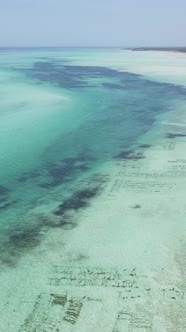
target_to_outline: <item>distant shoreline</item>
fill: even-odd
[[[154,51],[171,52],[182,53],[186,53],[186,47],[140,47],[136,48],[136,47],[134,48],[123,48],[122,50],[140,51]]]
[[[114,49],[124,51],[156,51],[161,52],[180,53],[185,54],[186,52],[186,46],[184,47],[132,47],[112,46],[0,46],[0,51],[29,51],[34,49],[35,50],[42,50],[67,49],[74,49],[78,50],[85,49],[91,49],[89,50],[96,49],[106,49],[104,50],[110,49]]]

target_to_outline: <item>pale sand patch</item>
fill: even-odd
[[[147,52],[152,52],[153,54],[153,52],[161,54],[165,54],[167,56],[169,55],[174,57],[177,56],[183,58],[185,58],[186,60],[186,52],[175,51],[171,51],[161,50],[163,51],[157,50],[158,51],[154,50],[153,51],[149,51]]]
[[[95,66],[101,66],[111,68],[116,70],[138,74],[146,76],[147,78],[162,82],[175,84],[182,85],[186,86],[186,55],[176,52],[168,53],[170,52],[150,51],[141,51],[119,50],[112,50],[114,51],[105,52],[101,57],[95,54],[92,56],[74,59],[74,64],[80,65]]]

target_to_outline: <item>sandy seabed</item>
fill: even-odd
[[[54,229],[48,232],[39,246],[24,255],[20,260],[16,269],[10,268],[1,272],[0,292],[1,296],[1,332],[42,332],[47,331],[74,332],[121,332],[125,331],[136,332],[181,332],[186,330],[186,323],[184,319],[185,301],[184,285],[186,278],[186,266],[185,221],[186,205],[185,201],[186,175],[186,140],[185,113],[183,108],[179,112],[175,111],[168,115],[165,120],[153,127],[154,134],[149,137],[147,134],[136,149],[105,165],[102,170],[102,174],[106,176],[108,180],[103,187],[102,193],[92,201],[90,207],[75,214],[73,218],[75,227],[66,231]]]

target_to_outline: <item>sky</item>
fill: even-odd
[[[186,46],[186,0],[0,0],[0,46],[106,46],[121,46],[125,47],[136,46]]]

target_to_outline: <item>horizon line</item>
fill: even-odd
[[[157,46],[159,45],[153,46],[146,46],[142,45],[134,46],[124,46],[120,45],[116,46],[108,45],[107,46],[95,45],[88,46],[84,45],[78,45],[80,46],[74,45],[66,45],[62,46],[58,45],[52,46],[53,45],[37,46],[32,45],[28,46],[29,45],[25,46],[22,45],[16,46],[11,45],[7,46],[1,46],[0,44],[0,49],[3,48],[119,48],[126,49],[143,48],[147,49],[154,48],[160,48],[164,49],[173,48],[186,48],[186,44],[185,46],[164,46]]]

